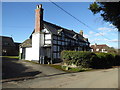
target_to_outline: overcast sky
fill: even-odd
[[[35,13],[36,5],[41,4],[43,4],[44,12],[44,20],[60,26],[74,31],[79,33],[80,29],[84,31],[84,36],[88,38],[91,44],[96,44],[94,43],[101,44],[106,44],[110,46],[110,47],[114,47],[117,48],[118,46],[118,33],[116,28],[111,24],[107,22],[104,22],[100,14],[94,15],[93,14],[88,8],[89,8],[89,5],[93,2],[56,2],[56,4],[63,8],[65,10],[70,13],[75,17],[90,27],[91,28],[89,28],[76,20],[72,17],[57,7],[53,4],[49,2],[15,2],[3,2],[2,5],[2,28],[3,32],[2,35],[7,36],[13,37],[14,41],[16,42],[20,42],[20,43],[29,38],[29,37],[34,29],[35,21]]]

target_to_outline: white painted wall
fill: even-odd
[[[30,60],[31,62],[33,53],[32,51],[32,47],[28,47],[30,48],[26,48],[26,55],[25,53],[26,57],[25,55],[25,60]]]
[[[41,32],[50,33],[46,28],[41,30],[43,31]]]
[[[45,34],[45,39],[51,39],[51,34]]]
[[[19,53],[22,53],[22,49],[21,46],[19,51],[21,52]]]
[[[39,60],[39,51],[40,39],[40,33],[33,33],[32,36],[32,60]]]

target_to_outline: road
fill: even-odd
[[[49,70],[49,69],[47,70],[51,72],[47,72],[48,75],[43,75],[39,76],[39,74],[37,74],[39,77],[32,79],[26,80],[26,79],[19,81],[14,81],[6,82],[2,83],[4,89],[5,88],[118,88],[118,68],[113,68],[109,69],[106,69],[91,71],[75,73],[63,73],[62,70],[60,74],[60,72],[55,74],[48,74],[53,71],[51,70],[53,69]],[[55,73],[54,69],[53,70]],[[27,63],[26,65],[28,65]],[[43,71],[42,73],[44,73]]]

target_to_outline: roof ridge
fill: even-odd
[[[45,22],[49,24],[53,25],[60,28],[68,30],[70,29],[68,29],[58,25],[44,20],[42,21]],[[73,31],[73,30],[69,30],[71,31]]]

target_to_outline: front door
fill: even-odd
[[[21,54],[23,60],[24,58],[25,60],[25,52],[26,54],[25,48],[22,48],[22,56]]]

